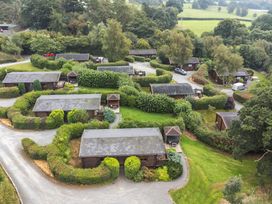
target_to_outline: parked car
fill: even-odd
[[[183,69],[178,67],[177,66],[174,70],[175,73],[183,75],[187,75],[187,72]]]
[[[242,83],[235,83],[234,85],[233,83],[232,89],[233,91],[244,90],[246,89],[245,85]]]
[[[135,75],[138,76],[146,76],[146,72],[144,71],[139,70],[135,70]]]

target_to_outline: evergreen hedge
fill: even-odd
[[[1,88],[0,89],[0,98],[14,98],[19,96],[20,94],[20,89],[19,91],[18,87],[3,87]]]
[[[167,71],[173,71],[174,70],[174,66],[170,65],[162,64],[160,63],[155,59],[150,61],[150,65],[155,68],[158,68],[163,69]]]
[[[63,59],[50,60],[40,55],[34,54],[36,55],[32,55],[30,59],[33,66],[43,69],[46,68],[52,70],[56,70],[61,69],[64,64],[66,61],[67,60]]]

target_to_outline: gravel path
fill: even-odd
[[[184,167],[183,176],[172,182],[134,183],[121,176],[114,183],[105,185],[93,186],[79,186],[67,185],[56,181],[48,177],[41,172],[25,154],[22,149],[20,142],[22,138],[27,137],[31,138],[38,143],[43,145],[51,143],[55,133],[55,130],[43,131],[22,131],[10,129],[0,124],[0,162],[8,172],[16,186],[25,204],[50,204],[54,203],[59,204],[89,204],[91,203],[104,204],[169,204],[173,203],[168,193],[170,189],[180,188],[187,184],[188,178],[188,165],[187,161],[183,156]]]

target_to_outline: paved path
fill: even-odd
[[[6,67],[14,65],[23,64],[31,62],[30,61],[29,56],[28,58],[22,61],[11,63],[0,64],[0,68]]]
[[[40,144],[50,144],[54,135],[56,130],[40,131],[20,131],[10,129],[0,124],[0,162],[8,172],[15,184],[25,204],[50,204],[54,203],[59,204],[89,204],[91,203],[104,204],[167,204],[172,202],[168,192],[170,189],[183,187],[187,183],[188,175],[188,165],[183,156],[184,168],[183,176],[177,180],[172,182],[134,183],[127,180],[122,176],[112,184],[96,186],[78,186],[68,185],[61,183],[49,178],[40,171],[25,154],[22,149],[20,142],[22,138],[27,137],[31,138]]]
[[[109,128],[113,129],[111,128],[117,128],[118,124],[121,122],[122,118],[122,117],[121,113],[117,113],[116,114],[115,113],[116,117],[114,122],[110,124]]]
[[[9,107],[13,105],[16,101],[18,98],[14,98],[6,99],[0,98],[0,107]]]

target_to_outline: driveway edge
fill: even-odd
[[[16,192],[19,199],[20,204],[24,204],[22,199],[16,186],[11,177],[8,173],[6,169],[2,164],[0,161],[0,164],[5,173],[13,186]]]

